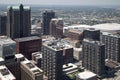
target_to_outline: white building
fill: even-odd
[[[97,80],[97,75],[89,71],[85,71],[80,73],[76,76],[76,80]]]
[[[11,56],[14,56],[16,52],[16,42],[6,36],[0,36],[0,57],[4,58],[4,59]]]

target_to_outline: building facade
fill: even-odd
[[[50,35],[55,37],[58,38],[62,38],[63,36],[63,22],[62,18],[53,18],[52,20],[51,18],[50,25]]]
[[[7,25],[6,27],[7,23],[7,16],[5,15],[0,15],[0,35],[6,35],[6,29]]]
[[[58,47],[53,46],[49,46],[52,44],[43,43],[42,48],[42,55],[43,53],[42,57],[43,56],[41,64],[41,67],[44,72],[44,73],[48,78],[48,80],[62,80],[62,72],[63,58],[63,50]]]
[[[75,29],[72,29],[68,30],[68,32],[66,34],[67,37],[74,40],[82,41],[83,39],[83,31],[82,31],[78,29],[79,30]]]
[[[85,29],[83,32],[83,37],[87,39],[91,39],[95,40],[100,41],[100,30],[99,29],[91,28],[87,28],[89,29]]]
[[[120,62],[120,53],[119,55],[120,51],[120,35],[118,34],[113,34],[105,32],[104,31],[101,35],[101,40],[105,45],[105,58],[108,59],[118,62]]]
[[[29,6],[23,6],[22,4],[19,6],[12,6],[8,7],[7,18],[7,36],[8,36],[14,39],[14,38],[18,38],[30,36],[31,32],[31,10]]]
[[[24,62],[23,60],[20,64],[21,70],[21,80],[43,80],[43,71],[39,68],[30,62],[31,61],[26,60]]]
[[[29,37],[19,38],[15,39],[17,48],[16,47],[17,54],[20,53],[21,53],[28,59],[32,59],[31,56],[32,58],[32,53],[36,52],[41,51],[42,41],[40,37],[36,36],[33,36]]]
[[[82,56],[83,54],[82,62],[82,66],[86,68],[86,69],[91,71],[100,76],[104,74],[105,68],[105,45],[98,41],[91,40],[85,39],[84,38],[82,45],[83,43]]]

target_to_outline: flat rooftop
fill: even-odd
[[[85,39],[82,41],[87,42],[91,44],[95,44],[100,46],[105,44],[101,43],[103,42],[97,41],[96,41],[88,39]]]
[[[81,35],[83,31],[81,31],[77,29],[70,29],[69,32],[71,32]]]
[[[43,43],[43,45],[48,47],[49,48],[53,49],[53,50],[57,51],[65,49],[74,48],[72,46],[68,44],[69,43],[64,40],[60,40],[54,39],[52,40],[48,40]]]
[[[120,38],[120,34],[116,33],[112,34],[114,33],[102,32],[102,35],[104,35],[113,37]]]
[[[42,39],[40,37],[36,36],[29,36],[31,37],[27,37],[19,38],[15,39],[15,41],[22,42],[28,41],[37,40]]]
[[[28,73],[30,76],[34,74],[35,75],[39,75],[37,76],[42,75],[43,75],[43,70],[42,70],[35,65],[31,62],[28,60],[23,61],[21,62],[21,66],[23,66],[25,70],[28,70],[25,72],[30,72]]]
[[[89,71],[85,71],[80,73],[76,76],[83,80],[86,80],[93,77],[96,77],[97,75]]]
[[[69,63],[64,65],[63,66],[63,71],[67,71],[75,69],[77,69],[79,68],[75,65],[71,63]]]
[[[93,28],[100,29],[102,31],[116,31],[120,30],[120,24],[116,23],[107,23],[103,24],[99,24],[91,26],[89,25],[74,25],[63,28],[66,29],[72,29],[77,28],[75,29],[80,29]]]
[[[1,80],[17,80],[15,78],[5,65],[1,65],[0,68],[0,76]]]
[[[10,38],[6,36],[0,36],[0,45],[7,44],[12,44],[12,43],[16,44],[17,43]]]

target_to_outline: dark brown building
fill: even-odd
[[[14,38],[18,38],[30,36],[31,30],[31,10],[29,6],[23,6],[22,4],[19,6],[12,6],[8,8],[7,17],[7,36],[8,36],[14,39]]]
[[[52,18],[55,18],[55,12],[51,11],[45,11],[42,16],[43,16],[43,23],[42,27],[43,31],[43,35],[49,35],[50,31],[49,33],[50,26],[50,22]]]
[[[55,37],[58,38],[62,38],[63,36],[63,20],[60,18],[56,19],[58,18],[55,18],[51,20],[50,25],[50,35]]]
[[[83,31],[81,31],[74,29],[72,29],[67,32],[67,37],[72,39],[73,40],[79,40],[79,41],[83,39]]]
[[[15,39],[17,46],[17,54],[20,53],[22,53],[27,59],[31,59],[32,53],[35,52],[41,51],[41,42],[42,44],[41,38],[36,36],[31,36],[33,37],[29,37],[19,38]]]
[[[6,35],[6,28],[7,20],[7,16],[5,15],[0,15],[0,35]]]

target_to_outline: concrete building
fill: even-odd
[[[26,60],[24,62],[23,60],[20,64],[22,65],[20,65],[21,69],[21,80],[43,80],[43,71],[39,68],[30,62],[31,61]]]
[[[57,44],[57,40],[55,40],[49,41],[51,40],[44,42],[42,45],[42,54],[43,58],[42,59],[41,68],[43,69],[44,73],[48,78],[48,80],[62,80],[62,72],[63,58],[63,50],[64,46],[60,44]]]
[[[6,35],[6,29],[7,25],[6,27],[7,23],[7,16],[5,15],[0,15],[0,35]]]
[[[25,57],[21,54],[15,54],[15,58],[12,59],[12,61],[8,60],[5,60],[4,63],[11,72],[16,78],[16,80],[21,80],[21,73],[20,62],[24,61],[25,59]]]
[[[19,6],[12,6],[8,7],[7,18],[7,36],[11,37],[12,39],[17,38],[25,37],[30,36],[31,32],[31,10],[29,6],[23,6],[22,4]]]
[[[63,36],[63,19],[61,18],[53,18],[52,20],[51,18],[50,25],[50,35],[55,37],[58,38],[62,38]]]
[[[103,32],[101,35],[101,40],[105,45],[105,58],[108,59],[118,62],[120,62],[120,57],[119,59],[120,55],[119,52],[120,54],[120,34],[115,33],[117,34],[106,33],[108,32]]]
[[[76,76],[76,80],[98,80],[97,77],[97,75],[89,71],[85,71],[80,73]]]
[[[0,80],[16,80],[16,79],[8,69],[5,65],[1,65],[0,68]]]
[[[27,59],[31,59],[32,55],[32,53],[39,51],[41,51],[41,47],[42,41],[40,37],[36,36],[33,36],[29,37],[19,38],[15,39],[17,45],[17,49],[16,50],[18,55],[18,53],[22,53]]]
[[[50,27],[50,22],[52,18],[55,18],[55,12],[51,11],[46,11],[42,14],[43,18],[43,26],[42,27],[43,31],[43,35],[49,35],[50,31],[49,33]]]
[[[67,37],[71,39],[80,41],[83,40],[83,31],[82,31],[78,29],[72,29],[68,30],[68,32],[66,34]]]
[[[14,56],[16,53],[16,42],[6,36],[0,36],[0,57],[1,57],[6,60],[6,59],[10,59],[11,57],[11,59],[15,57]]]
[[[82,56],[83,54],[82,58],[83,56],[82,61],[82,66],[86,68],[86,69],[91,71],[98,75],[98,76],[102,76],[104,74],[105,70],[105,45],[98,41],[91,40],[85,39],[84,38],[82,45],[83,43],[82,52]]]

